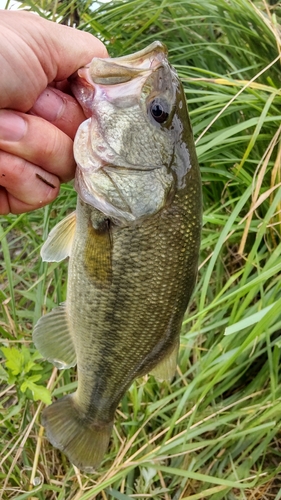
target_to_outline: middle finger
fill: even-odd
[[[75,169],[75,161],[73,155],[73,141],[68,135],[52,124],[40,117],[36,116],[8,110],[0,110],[0,149],[24,159],[59,177],[61,181],[66,182],[74,177]]]

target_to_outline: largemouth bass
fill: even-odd
[[[77,209],[52,230],[40,253],[44,261],[59,261],[69,255],[68,285],[66,302],[41,318],[35,327],[33,336],[35,344],[44,357],[61,369],[77,365],[78,385],[76,392],[58,400],[44,410],[42,421],[48,438],[53,445],[63,451],[76,466],[87,471],[93,471],[99,465],[109,444],[115,411],[123,395],[136,377],[151,373],[161,380],[173,378],[176,369],[181,323],[196,280],[201,228],[201,182],[192,133],[182,86],[175,71],[168,62],[166,48],[158,41],[145,49],[132,55],[111,59],[94,58],[91,63],[72,78],[73,91],[88,118],[79,128],[74,143],[74,152],[77,163],[76,188],[78,194]]]

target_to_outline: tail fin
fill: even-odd
[[[51,444],[65,453],[73,464],[86,472],[91,473],[95,470],[100,463],[108,446],[110,438],[113,422],[109,423],[96,422],[85,418],[79,411],[72,395],[68,395],[52,404],[43,411],[42,420],[42,424],[46,429],[46,435]]]

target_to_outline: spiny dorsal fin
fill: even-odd
[[[66,304],[64,303],[54,309],[46,315],[42,316],[36,324],[33,333],[33,341],[36,347],[42,355],[44,357],[58,368],[61,369],[68,368],[76,365],[76,355],[73,341],[71,337],[66,311]]]
[[[76,227],[76,212],[74,211],[57,224],[50,232],[46,240],[41,249],[41,256],[43,261],[50,262],[59,262],[69,256],[70,254]]]

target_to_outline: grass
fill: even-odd
[[[89,9],[89,2],[77,1],[57,3],[44,0],[24,3],[52,19],[75,20],[79,28],[99,34],[112,56],[136,51],[156,39],[164,41],[169,48],[170,58],[184,84],[202,172],[204,205],[204,220],[198,283],[182,327],[180,356],[177,377],[172,384],[158,384],[151,378],[137,380],[124,397],[117,412],[111,445],[97,475],[83,475],[45,440],[40,424],[41,400],[47,397],[43,390],[32,391],[32,383],[24,392],[23,379],[49,388],[53,398],[73,391],[76,383],[74,371],[57,372],[51,365],[38,358],[31,341],[32,327],[43,311],[50,309],[65,298],[67,266],[41,263],[39,256],[40,247],[49,230],[75,206],[75,194],[71,186],[63,186],[60,197],[50,206],[29,214],[1,217],[2,270],[0,291],[2,308],[0,323],[2,346],[12,348],[10,367],[4,356],[1,368],[1,457],[0,478],[3,499],[112,500],[145,499],[166,500],[209,499],[214,500],[281,499],[281,390],[280,379],[281,329],[281,256],[280,221],[281,217],[280,126],[281,111],[280,70],[281,37],[278,28],[281,6],[245,0],[142,0],[113,1],[102,5],[94,12]]]

